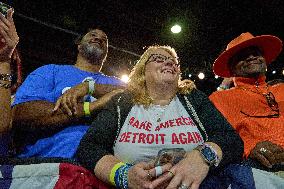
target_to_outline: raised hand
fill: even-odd
[[[5,18],[1,13],[0,16],[0,62],[6,61],[10,59],[12,55],[15,48],[19,41],[19,37],[18,37],[13,19],[13,9],[9,9],[7,12],[7,18]]]

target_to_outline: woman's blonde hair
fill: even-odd
[[[147,48],[135,65],[130,74],[128,83],[127,88],[133,95],[133,100],[134,104],[136,104],[143,105],[147,107],[148,106],[152,103],[152,99],[149,95],[147,90],[145,78],[145,67],[147,62],[154,51],[158,49],[162,49],[169,53],[171,55],[176,58],[178,58],[175,49],[169,46],[164,46],[154,45],[156,46],[151,46]],[[195,87],[194,83],[190,80],[185,80],[181,81],[181,76],[179,79],[178,90],[178,92],[182,94],[188,94]]]

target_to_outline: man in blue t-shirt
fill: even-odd
[[[79,144],[81,138],[85,133],[88,127],[86,114],[98,111],[111,95],[101,96],[109,92],[124,86],[124,83],[115,77],[107,76],[100,72],[107,55],[108,49],[108,40],[106,34],[98,28],[90,31],[79,40],[78,44],[78,53],[75,65],[57,65],[53,64],[42,66],[31,73],[26,79],[15,95],[15,100],[13,104],[13,125],[15,136],[15,144],[19,157],[50,157],[73,158]]]

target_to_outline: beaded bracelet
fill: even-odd
[[[115,182],[115,186],[118,188],[124,189],[128,189],[128,173],[129,169],[134,165],[130,164],[126,164],[124,165],[123,165],[116,170],[114,180]]]
[[[121,162],[116,164],[115,164],[111,171],[109,178],[110,183],[112,183],[115,187],[116,183],[115,185],[115,179],[114,181],[115,177],[115,174],[116,172],[121,166],[126,165],[125,163]]]
[[[0,87],[5,87],[3,88],[7,89],[11,88],[12,84],[10,83],[4,83],[0,82]]]
[[[4,81],[8,81],[11,82],[12,80],[13,75],[11,74],[6,74],[0,73],[0,80]]]

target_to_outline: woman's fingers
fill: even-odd
[[[128,176],[128,180],[129,188],[151,188],[148,186],[152,183],[151,182],[147,177],[147,170],[145,170],[145,168],[147,165],[147,163],[143,162],[142,162],[133,166],[133,167],[129,169]]]
[[[153,189],[154,188],[158,188],[156,187],[163,185],[163,183],[169,183],[173,177],[173,174],[167,171],[164,173],[164,174],[153,180],[151,185]]]
[[[147,170],[151,169],[155,167],[154,162],[155,161],[150,161],[148,162],[143,162],[139,163],[142,168],[143,166],[143,169]]]
[[[150,169],[148,169],[148,173],[150,173],[153,178],[159,177],[160,176],[167,172],[172,166],[170,163],[168,163],[162,166],[157,166]]]
[[[173,175],[169,173],[169,171],[172,167],[173,166],[169,163],[166,164],[162,166],[157,166],[149,170],[148,171],[148,178],[150,174],[151,179],[149,179],[154,181],[151,184],[152,188],[158,188],[164,184],[165,182],[169,182],[171,180],[172,176]]]
[[[181,175],[175,175],[171,180],[169,184],[166,189],[178,188],[182,181],[182,179]]]

